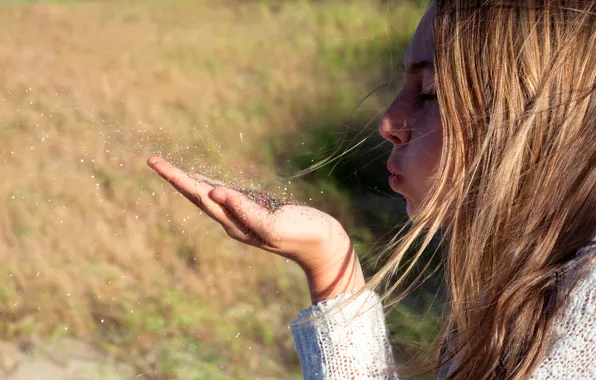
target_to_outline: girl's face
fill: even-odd
[[[435,11],[432,6],[423,17],[411,41],[404,58],[404,75],[402,88],[394,101],[385,113],[379,125],[379,133],[387,140],[393,143],[393,149],[387,163],[388,169],[392,174],[389,180],[391,188],[405,197],[407,201],[407,212],[410,217],[416,211],[432,184],[440,161],[442,146],[442,132],[439,107],[437,102],[433,68],[434,46],[432,27]]]

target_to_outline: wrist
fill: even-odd
[[[312,303],[315,304],[321,301],[334,298],[343,293],[354,293],[363,287],[365,284],[364,276],[356,252],[352,249],[350,253],[342,260],[335,265],[316,271],[307,272],[307,278],[311,296]]]

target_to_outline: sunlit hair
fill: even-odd
[[[579,248],[587,246],[596,234],[596,4],[593,0],[486,1],[437,0],[434,27],[436,85],[443,129],[443,151],[435,185],[412,219],[411,227],[392,242],[390,260],[362,289],[375,289],[399,270],[406,274],[389,286],[382,299],[400,293],[384,304],[387,308],[404,297],[403,281],[439,230],[443,229],[443,241],[448,253],[444,258],[448,301],[442,330],[434,347],[434,370],[452,358],[449,379],[527,379],[544,357],[549,344],[555,319],[564,306],[568,288],[561,287],[565,273],[580,273],[593,255],[575,256]],[[413,259],[403,260],[414,249]]]

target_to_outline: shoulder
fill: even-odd
[[[567,297],[564,302],[565,307],[561,315],[561,320],[559,324],[568,325],[570,321],[585,318],[590,318],[594,319],[595,315],[596,301],[596,245],[592,245],[582,250],[578,253],[578,257],[586,255],[590,256],[585,263],[584,267],[567,271],[564,275],[564,284],[561,295]],[[557,326],[558,329],[563,326]]]
[[[562,292],[566,296],[565,305],[555,324],[548,351],[546,356],[532,376],[532,380],[555,379],[566,379],[570,378],[577,379],[596,378],[596,368],[593,364],[596,360],[596,261],[592,258],[582,272],[567,272],[565,276],[565,283],[574,286],[569,293],[568,287]],[[575,377],[568,377],[572,372]],[[576,276],[581,273],[581,277]]]

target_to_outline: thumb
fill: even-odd
[[[264,240],[268,240],[271,235],[271,229],[270,229],[272,214],[266,209],[238,191],[224,187],[216,187],[209,194],[212,199],[226,207],[231,214],[238,220],[247,226]]]

